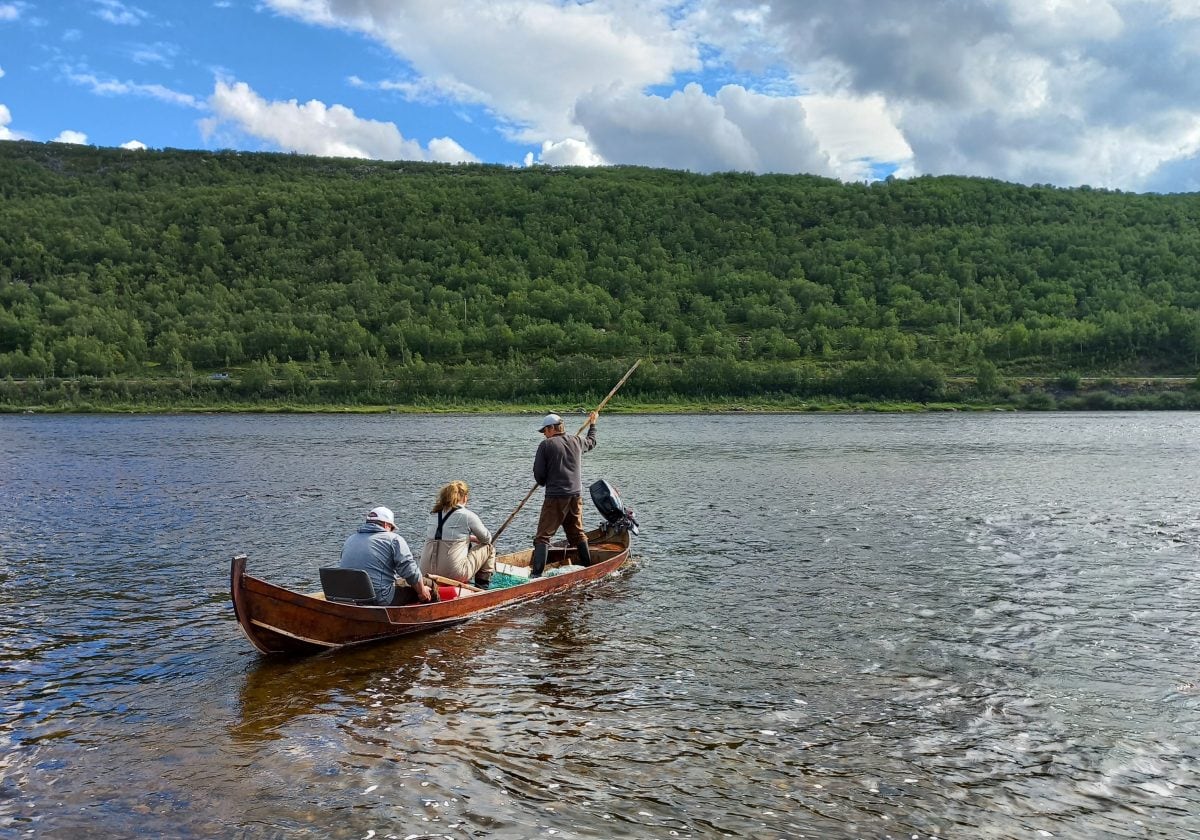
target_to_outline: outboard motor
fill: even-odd
[[[633,510],[624,506],[615,488],[608,482],[604,480],[598,480],[588,487],[593,502],[600,513],[605,518],[605,529],[615,533],[627,530],[635,536],[640,532],[635,518]]]

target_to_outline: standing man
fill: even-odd
[[[597,445],[596,426],[597,412],[593,411],[588,414],[587,438],[566,434],[561,416],[553,413],[547,415],[541,423],[540,430],[544,437],[536,452],[533,469],[536,484],[546,488],[537,528],[531,565],[531,577],[539,577],[544,573],[550,540],[561,525],[570,544],[576,547],[580,564],[586,566],[591,565],[589,546],[583,529],[581,456]]]
[[[403,578],[414,590],[421,601],[430,601],[431,595],[406,541],[395,532],[394,515],[388,507],[374,507],[367,515],[364,523],[345,540],[339,564],[341,568],[359,569],[367,572],[375,592],[375,605],[392,606],[396,588],[396,577]]]

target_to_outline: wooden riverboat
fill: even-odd
[[[237,620],[252,645],[263,654],[310,654],[448,627],[516,604],[578,587],[607,576],[625,564],[629,557],[630,529],[608,525],[588,532],[592,565],[586,567],[572,566],[577,557],[576,550],[561,543],[550,546],[545,576],[508,587],[482,590],[470,585],[435,576],[440,588],[454,587],[453,597],[436,602],[414,603],[401,606],[361,606],[327,600],[323,592],[301,593],[277,586],[246,573],[247,555],[234,556],[231,565],[231,595]],[[498,570],[527,574],[533,549],[496,556]]]

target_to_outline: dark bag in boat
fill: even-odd
[[[430,594],[430,603],[439,602],[443,600],[441,596],[440,587],[437,581],[430,576],[423,577],[423,581]]]
[[[589,490],[593,503],[607,522],[614,523],[620,520],[625,514],[625,509],[614,487],[605,480],[598,480],[590,486]]]

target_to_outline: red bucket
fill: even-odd
[[[445,601],[455,599],[459,593],[458,587],[442,585],[438,585],[438,589],[439,601]]]

